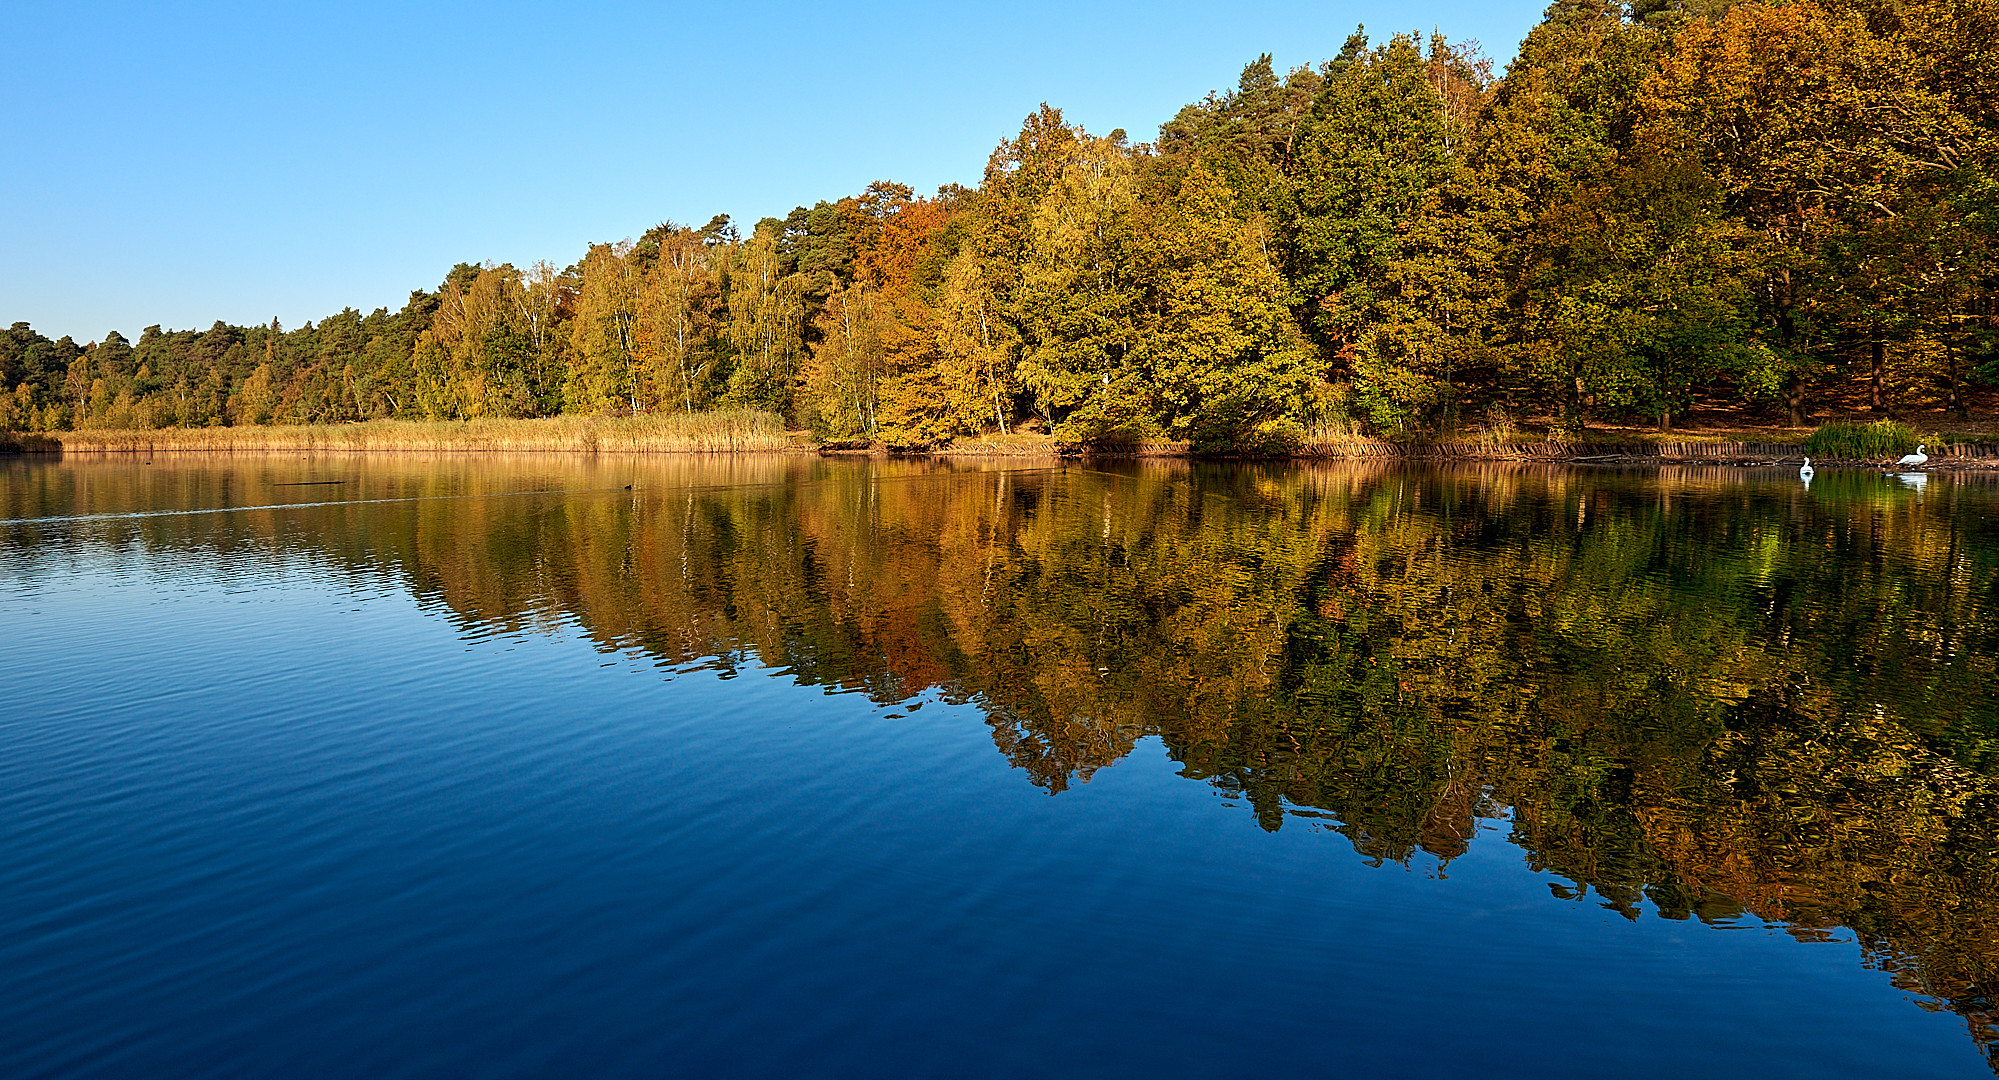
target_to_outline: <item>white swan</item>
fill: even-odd
[[[1927,444],[1919,444],[1917,451],[1912,454],[1906,455],[1899,459],[1896,465],[1908,467],[1921,467],[1930,459],[1924,451]]]
[[[1799,478],[1808,482],[1815,474],[1815,470],[1811,464],[1809,456],[1805,456],[1803,464],[1799,471]]]

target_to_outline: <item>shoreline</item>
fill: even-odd
[[[681,438],[603,438],[586,425],[573,425],[601,437],[399,440],[393,445],[365,438],[325,438],[328,429],[273,429],[299,433],[289,438],[186,438],[182,432],[98,432],[0,433],[0,455],[26,457],[307,453],[332,455],[540,453],[622,456],[701,454],[777,454],[859,458],[1177,460],[1308,462],[1324,461],[1497,462],[1610,465],[1702,465],[1750,468],[1796,466],[1804,459],[1798,444],[1726,442],[1620,443],[1407,443],[1357,438],[1302,448],[1293,454],[1269,457],[1195,454],[1183,444],[1157,443],[1118,449],[1057,444],[1050,440],[965,443],[930,449],[865,447],[848,444],[814,444],[758,431],[759,437]],[[1935,448],[1923,471],[1999,471],[1999,444],[1967,443]],[[1813,465],[1826,468],[1893,469],[1894,459],[1816,458]],[[232,433],[245,429],[204,429]]]

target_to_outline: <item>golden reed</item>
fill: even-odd
[[[629,453],[782,451],[793,446],[779,417],[767,412],[741,410],[700,413],[615,417],[569,416],[535,419],[484,419],[464,421],[415,421],[383,420],[337,425],[271,425],[183,429],[58,431],[25,436],[21,449],[72,452],[275,451],[431,452],[450,451],[547,451]]]

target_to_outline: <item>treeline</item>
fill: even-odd
[[[1076,441],[1168,436],[1208,450],[1280,449],[1312,434],[1437,432],[1543,414],[1564,427],[1640,416],[1668,428],[1699,400],[1740,402],[1801,425],[1836,387],[1863,386],[1872,409],[1944,408],[1963,418],[1978,380],[1999,381],[1999,183],[1999,0],[1634,3],[1562,0],[1530,34],[1503,78],[1469,45],[1402,34],[1376,44],[1357,31],[1331,61],[1278,76],[1267,55],[1246,67],[1236,89],[1184,107],[1150,144],[1085,132],[1045,105],[994,152],[977,189],[948,186],[929,198],[889,181],[739,232],[721,215],[700,228],[663,223],[631,241],[594,246],[572,267],[462,264],[395,313],[346,311],[300,328],[226,326],[52,342],[20,322],[0,336],[0,429],[294,423],[746,408],[772,410],[825,436],[921,446],[979,432],[1038,430]]]

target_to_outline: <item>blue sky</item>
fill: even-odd
[[[458,261],[574,262],[588,242],[629,237],[665,219],[698,224],[723,211],[743,223],[894,178],[926,192],[945,182],[976,183],[990,149],[1044,99],[1095,132],[1119,127],[1146,141],[1180,105],[1233,83],[1243,63],[1268,50],[1281,69],[1330,57],[1357,22],[1375,35],[1438,28],[1454,39],[1477,39],[1502,66],[1545,6],[1540,0],[1228,4],[599,4],[573,13],[560,5],[16,4],[5,17],[8,59],[0,67],[0,135],[9,151],[0,172],[0,325],[26,319],[42,332],[88,340],[157,323],[174,328],[281,320],[289,327],[347,307],[395,307]]]

